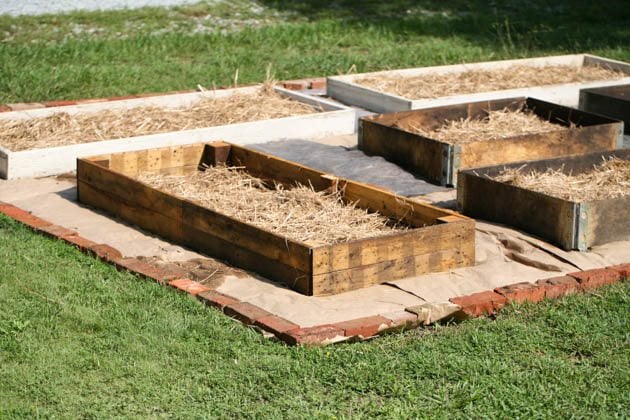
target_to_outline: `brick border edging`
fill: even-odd
[[[583,292],[619,282],[630,277],[630,263],[572,273],[562,276],[539,280],[534,283],[521,282],[469,295],[451,298],[449,303],[436,304],[428,303],[384,314],[359,318],[331,324],[326,324],[304,328],[248,302],[243,302],[233,297],[223,294],[200,283],[147,263],[136,258],[126,258],[116,249],[106,244],[100,244],[82,237],[75,231],[49,222],[13,205],[0,201],[0,213],[27,226],[37,233],[61,240],[76,247],[82,252],[93,256],[116,267],[187,293],[206,304],[245,324],[271,334],[290,345],[324,345],[348,340],[361,341],[388,332],[431,324],[447,318],[462,319],[496,314],[506,305],[513,302],[539,302],[545,299],[552,299],[575,293]]]
[[[6,112],[30,110],[54,107],[58,107],[96,103],[110,102],[114,101],[172,95],[194,93],[198,90],[182,90],[180,91],[157,92],[149,93],[143,93],[121,96],[116,96],[100,98],[69,100],[56,100],[39,102],[17,103],[10,103],[0,104],[0,113]],[[326,78],[320,77],[308,78],[296,80],[277,82],[278,85],[289,90],[320,90],[326,88]],[[235,86],[221,86],[216,89],[227,89],[232,88]],[[238,87],[252,86],[250,85],[239,85]]]

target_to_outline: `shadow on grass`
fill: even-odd
[[[597,49],[627,49],[630,44],[630,8],[625,0],[614,0],[606,2],[593,2],[581,0],[533,1],[509,1],[455,0],[451,1],[431,0],[418,1],[406,0],[397,0],[386,2],[375,0],[322,0],[260,0],[268,7],[295,12],[309,19],[329,18],[346,21],[350,24],[375,25],[401,35],[456,36],[481,46],[500,47],[507,53],[519,51],[585,51]]]

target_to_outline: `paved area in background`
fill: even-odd
[[[148,6],[155,7],[172,6],[198,3],[200,0],[79,0],[2,0],[0,3],[0,14],[6,14],[14,16],[23,15],[37,15],[66,13],[71,11],[80,10],[90,11],[99,10],[110,10],[130,8],[130,9]]]

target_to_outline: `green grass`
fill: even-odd
[[[510,307],[494,321],[485,319],[386,336],[366,343],[307,349],[289,347],[262,339],[258,334],[185,296],[118,271],[65,245],[34,234],[0,216],[0,417],[151,417],[171,414],[178,417],[347,417],[384,415],[390,417],[620,417],[630,411],[628,311],[630,286],[626,283],[588,294],[540,304]],[[257,6],[248,0],[176,8],[12,18],[0,15],[0,103],[93,97],[231,84],[237,68],[242,83],[262,81],[267,63],[272,63],[277,79],[344,73],[353,66],[357,71],[585,51],[630,61],[630,11],[622,1],[596,3],[574,0],[520,2],[444,1],[261,1]]]
[[[179,417],[232,416],[263,417],[347,417],[384,415],[390,417],[548,417],[558,413],[567,417],[604,417],[627,414],[630,404],[628,316],[630,284],[626,283],[592,293],[536,305],[514,306],[501,313],[496,321],[485,319],[385,336],[367,343],[345,344],[320,348],[293,348],[266,340],[246,327],[178,292],[122,273],[62,243],[35,234],[0,215],[0,260],[4,262],[0,277],[0,417],[87,417],[175,415]]]
[[[170,10],[146,9],[117,12],[85,13],[39,17],[0,17],[0,102],[32,101],[92,97],[195,88],[199,84],[209,87],[232,84],[236,70],[242,83],[258,82],[264,80],[266,64],[272,63],[277,79],[282,79],[343,73],[352,68],[360,71],[584,51],[630,61],[630,9],[620,0],[594,4],[576,0],[559,0],[551,7],[542,2],[497,2],[497,7],[481,1],[421,1],[375,2],[263,1],[254,14],[250,1],[240,0],[232,9],[225,4],[188,6]],[[243,20],[257,19],[258,23],[234,24]],[[201,33],[193,32],[200,24],[204,29]]]

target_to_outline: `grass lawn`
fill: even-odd
[[[184,295],[124,273],[83,254],[68,245],[35,234],[0,215],[0,261],[4,261],[0,286],[0,417],[87,417],[176,415],[180,417],[225,416],[272,417],[344,417],[385,415],[392,417],[511,416],[548,417],[558,412],[567,417],[596,417],[620,415],[630,408],[628,316],[630,286],[628,282],[592,293],[536,305],[514,306],[501,313],[497,320],[482,319],[386,336],[367,343],[345,344],[321,348],[293,348],[266,340],[250,329]]]
[[[384,415],[390,417],[621,417],[630,411],[629,283],[542,304],[510,307],[495,320],[483,319],[390,335],[370,342],[318,348],[292,348],[265,340],[255,332],[177,292],[120,272],[61,243],[41,237],[0,215],[0,417],[140,417],[170,415],[181,417],[347,417]],[[0,103],[95,97],[231,84],[237,69],[240,83],[263,81],[267,64],[271,62],[278,80],[356,71],[586,51],[630,62],[630,10],[623,1],[592,3],[575,0],[550,2],[416,1],[259,1],[238,0],[177,8],[13,18],[0,15]]]

